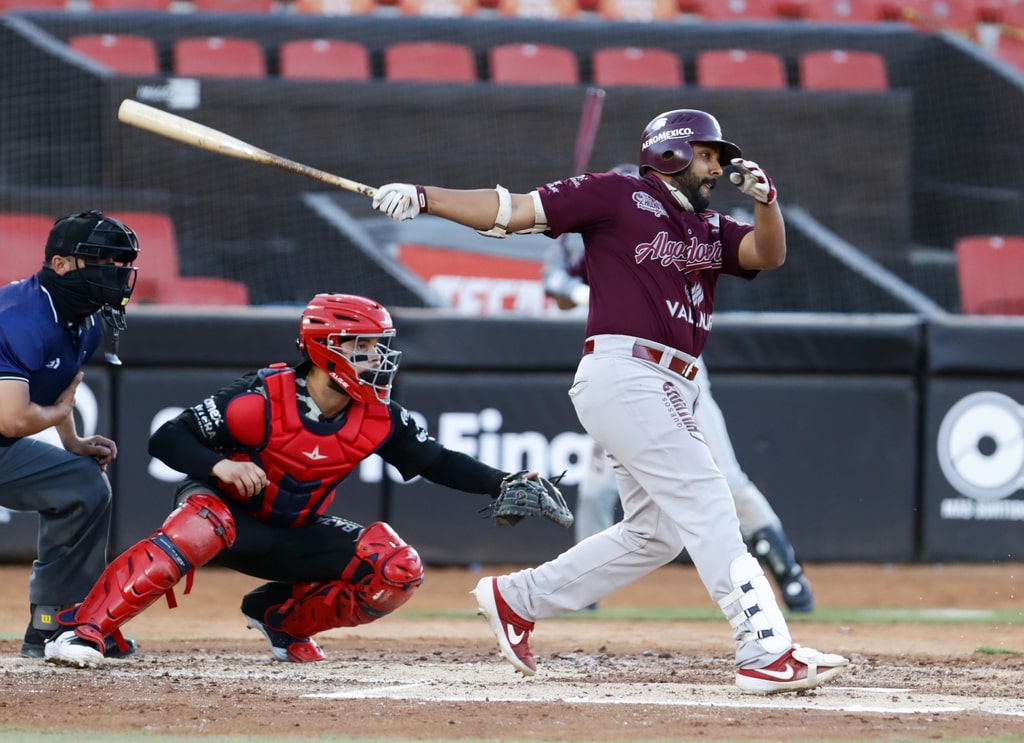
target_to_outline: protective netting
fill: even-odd
[[[953,246],[965,234],[1024,234],[1024,155],[1018,139],[1024,121],[1022,74],[959,34],[925,33],[902,23],[825,25],[802,21],[703,23],[692,17],[657,23],[612,22],[588,15],[556,22],[487,15],[454,19],[404,17],[395,10],[356,16],[310,16],[281,5],[267,14],[41,12],[7,13],[0,27],[0,213],[56,216],[88,208],[166,216],[173,228],[180,274],[242,282],[252,304],[303,303],[317,291],[361,292],[392,306],[456,305],[470,313],[555,312],[543,299],[538,281],[546,237],[489,240],[426,217],[398,226],[371,210],[368,199],[302,176],[188,147],[117,122],[119,102],[128,97],[212,126],[273,153],[373,186],[397,180],[455,187],[505,186],[520,191],[570,175],[580,110],[595,76],[594,53],[603,47],[649,47],[669,51],[678,60],[681,87],[608,86],[590,166],[598,171],[636,160],[640,132],[653,115],[672,108],[701,108],[718,116],[726,135],[774,176],[787,217],[791,257],[784,268],[752,282],[722,281],[720,310],[844,312],[923,312],[959,309]],[[452,42],[469,50],[475,81],[422,83],[387,80],[386,49],[410,41]],[[304,38],[356,42],[366,50],[368,80],[314,81],[286,78],[281,60],[286,43]],[[801,55],[822,49],[873,52],[884,60],[888,86],[879,90],[807,90]],[[491,51],[502,44],[563,46],[576,64],[576,84],[511,85],[495,82]],[[180,73],[176,43],[187,36],[254,40],[264,67],[252,77],[216,78]],[[721,48],[771,52],[781,61],[782,85],[774,89],[714,88],[698,83],[700,54]],[[140,76],[114,74],[68,48],[74,36],[130,34],[153,42],[157,72]],[[175,267],[157,258],[157,228],[138,226],[144,247],[139,266],[164,279]],[[226,289],[213,283],[149,300],[203,303]],[[748,201],[723,181],[714,195],[713,206],[742,216]],[[22,249],[11,231],[0,236],[5,256]],[[553,61],[530,73],[533,77],[555,70]],[[439,72],[452,72],[457,62],[441,62]]]

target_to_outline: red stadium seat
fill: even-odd
[[[386,47],[384,51],[384,68],[385,78],[391,81],[440,82],[475,82],[477,78],[476,65],[472,50],[465,45],[446,42],[423,41],[425,42],[399,42]]]
[[[160,73],[159,57],[155,43],[151,39],[141,36],[122,34],[76,35],[68,39],[68,46],[73,50],[109,68],[119,75],[132,76],[154,76]]]
[[[824,23],[876,23],[882,20],[881,10],[877,0],[806,0],[804,16],[805,21]]]
[[[498,13],[503,16],[522,18],[538,18],[551,20],[568,19],[577,17],[579,13],[579,8],[577,0],[498,0],[497,7]]]
[[[176,75],[187,77],[226,78],[266,78],[266,62],[262,46],[254,40],[214,36],[212,37],[186,37],[175,41],[172,51],[174,71]]]
[[[149,11],[166,12],[170,10],[171,4],[171,0],[91,0],[91,9],[95,11]]]
[[[597,14],[602,18],[608,20],[643,21],[662,21],[675,19],[680,15],[679,7],[676,0],[598,0],[597,7]]]
[[[964,314],[1004,315],[1024,315],[1024,236],[965,236],[954,243],[961,309]]]
[[[708,21],[768,21],[777,19],[775,0],[700,0],[699,15]]]
[[[149,212],[124,212],[111,215],[123,222],[137,234],[141,251],[135,264],[139,269],[133,301],[164,304],[217,305],[249,305],[248,288],[241,282],[214,277],[180,275],[179,253],[173,221],[166,215]]]
[[[424,17],[466,17],[474,15],[480,9],[477,0],[398,0],[398,7],[401,15]]]
[[[38,11],[42,10],[63,11],[67,9],[67,0],[0,0],[0,13],[11,11],[25,10]]]
[[[296,0],[295,7],[298,13],[317,15],[365,15],[374,12],[377,8],[377,3],[373,0]]]
[[[27,278],[41,269],[44,259],[44,249],[50,231],[56,219],[45,215],[31,213],[11,212],[0,214],[0,285],[5,285],[13,281]]]
[[[578,64],[574,53],[568,48],[550,45],[540,45],[527,43],[500,45],[492,47],[489,52],[490,78],[492,82],[503,84],[549,85],[574,85],[579,83]]]
[[[1020,72],[1024,73],[1024,39],[1004,34],[999,37],[998,43],[994,51],[997,58],[1010,65]]]
[[[932,31],[947,30],[957,32],[973,38],[978,20],[975,6],[966,0],[898,0],[902,7],[902,19],[924,31]]]
[[[629,47],[606,47],[595,50],[592,59],[593,83],[604,87],[625,86],[660,87],[677,87],[683,84],[684,80],[681,64],[678,56],[674,52],[664,49]]]
[[[709,50],[696,54],[696,82],[699,87],[762,89],[778,89],[788,87],[784,63],[780,55],[768,52],[730,49],[728,50]]]
[[[842,90],[883,91],[888,89],[888,77],[885,59],[879,54],[868,52],[837,50],[818,50],[803,53],[798,60],[798,68],[801,87],[807,90]]]
[[[307,39],[284,42],[279,49],[279,70],[281,78],[296,79],[342,81],[347,80],[363,81],[371,78],[370,56],[366,47],[356,42],[322,39]]]
[[[273,9],[273,0],[192,0],[193,9],[197,12],[236,13],[270,13]]]

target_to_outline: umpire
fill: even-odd
[[[108,325],[113,339],[124,326],[124,311],[134,287],[137,269],[131,265],[139,253],[138,238],[128,226],[95,210],[58,219],[49,233],[40,272],[0,288],[0,505],[13,511],[36,511],[39,515],[37,554],[29,580],[30,620],[20,655],[43,658],[43,645],[56,628],[55,614],[62,608],[80,602],[105,567],[111,512],[111,489],[105,470],[117,453],[115,441],[99,435],[79,437],[73,411],[76,390],[84,375],[81,368],[105,339],[102,323]],[[52,427],[57,430],[63,449],[30,437]],[[135,650],[131,642],[123,656]]]

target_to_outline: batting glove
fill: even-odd
[[[373,208],[382,212],[398,222],[412,219],[426,209],[427,203],[425,194],[422,187],[410,184],[400,183],[391,183],[378,188],[372,203]]]
[[[737,172],[730,174],[729,179],[741,192],[751,197],[760,203],[767,205],[773,204],[777,199],[777,192],[771,179],[767,174],[756,162],[739,158],[733,158],[730,162]]]

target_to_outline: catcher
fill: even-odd
[[[104,662],[106,637],[120,642],[120,627],[165,594],[173,607],[173,587],[185,576],[187,594],[194,569],[209,562],[269,581],[244,596],[240,605],[249,627],[264,633],[276,661],[319,662],[325,656],[313,637],[324,630],[373,622],[405,604],[423,581],[424,569],[417,552],[383,521],[363,526],[327,513],[340,483],[364,459],[376,452],[408,479],[419,476],[454,489],[494,496],[489,512],[496,525],[512,525],[527,515],[542,515],[567,528],[574,519],[556,486],[535,473],[506,473],[439,444],[390,395],[401,352],[390,348],[395,332],[390,315],[379,303],[359,296],[321,294],[314,297],[302,313],[298,344],[304,360],[293,368],[279,363],[242,377],[165,423],[150,439],[150,454],[189,477],[175,492],[176,507],[154,534],[132,546],[109,565],[81,604],[57,615],[64,629],[44,646],[47,662],[93,668]]]

